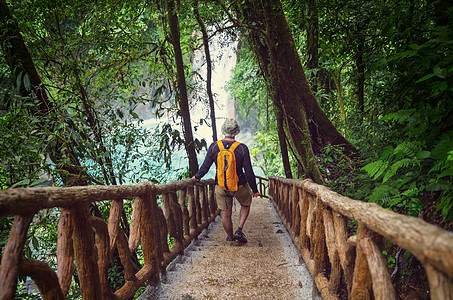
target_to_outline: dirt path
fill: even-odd
[[[254,199],[249,217],[245,226],[244,231],[249,243],[228,242],[219,217],[210,226],[207,231],[203,232],[197,241],[187,248],[184,255],[179,260],[168,267],[167,276],[157,288],[150,288],[138,299],[270,299],[321,299],[317,296],[313,296],[313,285],[311,277],[304,264],[299,263],[296,248],[269,200],[265,199]],[[233,208],[233,226],[237,228],[240,204]]]

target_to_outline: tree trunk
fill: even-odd
[[[178,91],[177,96],[179,100],[180,111],[183,123],[184,135],[185,142],[184,142],[189,161],[189,176],[192,177],[198,172],[198,165],[191,124],[187,91],[181,47],[180,46],[180,35],[178,22],[178,18],[176,12],[175,1],[169,0],[167,4],[168,19],[171,36],[171,40],[174,49],[177,72],[177,89]]]
[[[29,52],[25,45],[21,34],[17,24],[10,11],[5,0],[0,0],[0,41],[3,53],[7,63],[11,70],[11,73],[15,72],[17,76],[22,72],[23,77],[25,74],[29,77],[30,85],[32,90],[40,101],[40,105],[39,106],[41,114],[45,115],[50,110],[51,106],[47,95]],[[26,89],[25,84],[22,83],[20,90],[23,97],[31,96],[31,92]]]
[[[269,47],[269,51],[271,75],[271,84],[273,93],[275,98],[280,100],[286,123],[293,144],[299,157],[303,163],[304,170],[306,175],[318,183],[322,183],[322,177],[316,162],[313,151],[306,113],[303,106],[297,105],[297,102],[292,100],[298,96],[291,79],[284,70],[286,66],[294,65],[293,59],[296,57],[291,53],[293,49],[289,47],[289,44],[281,43],[279,36],[281,34],[286,35],[281,39],[287,39],[293,36],[288,36],[289,30],[282,32],[281,27],[284,19],[283,10],[277,10],[275,5],[280,3],[263,3],[266,28],[266,41]],[[297,60],[300,64],[299,58],[296,52]],[[307,81],[305,77],[300,79]]]
[[[355,151],[355,147],[342,136],[327,117],[318,104],[316,99],[311,91],[301,64],[289,26],[284,16],[280,1],[275,0],[271,1],[247,1],[246,5],[237,7],[245,24],[255,24],[253,29],[249,35],[265,78],[268,82],[268,88],[278,90],[269,92],[279,100],[273,100],[281,103],[290,137],[299,158],[305,165],[304,169],[308,176],[314,179],[321,180],[315,161],[313,151],[320,152],[324,146],[329,144],[342,145],[346,154],[350,155]],[[312,150],[308,150],[309,144]]]
[[[361,113],[363,119],[364,111],[364,93],[365,71],[365,67],[363,59],[364,40],[363,36],[359,42],[357,50],[357,58],[356,63],[358,76],[357,85],[357,86],[358,108]]]
[[[283,166],[284,167],[285,177],[288,178],[293,178],[292,175],[289,158],[287,145],[285,135],[284,125],[284,121],[282,113],[280,108],[274,108],[278,111],[276,111],[277,117],[277,130],[278,134],[281,153]]]
[[[272,24],[268,25],[270,31],[262,30],[273,41],[272,44],[277,46],[275,53],[278,65],[274,67],[278,70],[280,84],[285,86],[289,89],[284,89],[285,93],[282,94],[282,100],[287,103],[293,102],[295,107],[301,106],[305,109],[308,123],[314,123],[310,128],[310,134],[313,138],[319,133],[320,141],[312,139],[313,147],[315,151],[324,146],[329,144],[340,145],[344,147],[346,154],[351,154],[355,151],[355,147],[347,141],[335,127],[318,104],[316,99],[311,91],[297,52],[292,34],[283,12],[280,1],[276,0],[269,2],[263,1],[260,8],[255,6],[259,5],[256,2],[250,3],[249,7],[253,5],[258,13],[265,7],[268,11],[268,16],[265,20],[263,15],[259,16],[255,23],[262,24],[263,20]]]
[[[247,7],[242,10],[245,20],[249,23],[263,24],[261,29],[265,34],[264,44],[262,37],[256,32],[252,32],[250,36],[264,76],[268,83],[268,90],[273,99],[275,107],[280,107],[294,148],[305,174],[316,182],[322,183],[322,176],[317,166],[312,147],[311,139],[308,127],[307,117],[304,108],[297,99],[300,99],[299,92],[293,83],[301,81],[292,78],[293,66],[295,57],[300,66],[300,62],[297,52],[293,55],[292,50],[296,51],[295,47],[289,47],[289,43],[282,40],[291,39],[293,42],[288,26],[287,30],[282,30],[281,26],[287,23],[279,3],[268,3],[265,1],[260,5],[255,2],[248,2]],[[308,88],[308,85],[302,71],[303,79]],[[278,36],[281,34],[285,36]]]
[[[334,70],[332,73],[334,81],[336,86],[338,103],[340,112],[341,121],[345,122],[346,116],[344,103],[343,94],[343,88],[341,80],[342,67],[341,67],[335,72]]]
[[[210,114],[212,127],[213,141],[217,141],[217,135],[216,122],[214,101],[212,91],[212,65],[210,52],[209,47],[209,43],[207,31],[202,19],[199,14],[198,7],[198,0],[194,0],[194,13],[201,30],[206,59],[206,69],[207,71],[206,86],[209,102],[210,110]]]
[[[314,0],[307,0],[307,26],[306,30],[307,36],[307,51],[309,57],[307,63],[307,68],[310,70],[318,69],[319,67],[318,59],[319,35],[319,26],[317,6],[315,5]],[[310,78],[312,90],[317,93],[318,87],[318,74],[311,73]]]

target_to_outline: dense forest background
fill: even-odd
[[[235,101],[236,117],[243,127],[253,128],[254,136],[250,145],[254,166],[266,176],[310,178],[354,199],[374,202],[386,208],[417,217],[451,230],[453,215],[453,118],[452,110],[453,34],[451,23],[453,8],[449,1],[433,0],[382,1],[338,0],[200,1],[137,1],[94,1],[0,0],[0,189],[19,187],[130,184],[148,180],[158,183],[191,177],[198,169],[197,153],[203,155],[207,145],[221,136],[217,132],[216,119],[217,95],[212,92],[212,60],[210,50],[213,38],[224,47],[236,46],[237,63],[227,89]],[[59,211],[41,212],[39,224],[48,226],[48,231],[32,224],[27,253],[53,260]],[[0,220],[1,248],[5,244],[12,219],[4,218]],[[212,135],[194,139],[193,131],[203,124],[211,127]],[[194,51],[203,51],[204,73],[193,67]],[[388,263],[391,269],[395,264],[394,253],[399,250],[389,248]],[[93,209],[108,217],[108,203]],[[203,111],[202,119],[190,119],[194,108]],[[180,160],[181,150],[184,154],[182,168],[171,167],[175,160]],[[78,295],[76,281],[70,290],[70,298]],[[144,127],[144,119],[155,119],[153,127]],[[127,210],[122,223],[127,224]]]

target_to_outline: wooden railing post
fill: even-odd
[[[382,252],[379,248],[372,235],[360,239],[360,247],[366,257],[369,268],[371,274],[374,299],[379,300],[392,300],[397,299],[396,295],[391,279],[390,275],[387,269],[387,263],[382,254]]]
[[[95,233],[95,242],[97,251],[98,261],[98,266],[100,277],[100,281],[101,289],[105,299],[109,299],[113,297],[108,278],[108,271],[110,262],[111,254],[109,244],[109,237],[107,225],[103,219],[93,216],[89,219]]]
[[[177,196],[176,192],[170,192],[169,195],[170,203],[170,207],[172,212],[174,225],[175,233],[174,231],[175,247],[174,253],[184,254],[183,231],[183,222],[181,209],[177,201]]]
[[[135,252],[138,247],[140,243],[141,232],[140,223],[141,213],[143,204],[143,200],[141,198],[137,197],[136,197],[133,204],[133,209],[131,217],[130,228],[129,247],[131,253]]]
[[[300,197],[297,186],[294,183],[292,186],[292,196],[291,200],[292,206],[292,211],[291,222],[293,239],[297,238],[298,240],[300,229],[300,207],[299,205]]]
[[[431,299],[434,300],[453,299],[453,280],[441,272],[437,270],[432,266],[428,264],[425,267],[431,292],[430,295]]]
[[[197,234],[201,231],[202,227],[202,210],[200,200],[200,188],[199,186],[195,186],[195,196],[196,214],[197,233]]]
[[[159,275],[160,263],[163,259],[162,254],[162,248],[159,249],[158,245],[161,244],[160,239],[161,237],[158,223],[160,219],[156,200],[156,196],[151,184],[151,186],[148,186],[142,200],[143,202],[141,212],[140,227],[142,231],[142,247],[144,262],[145,266],[152,271],[148,279],[151,283],[159,281]],[[165,244],[166,242],[166,236],[165,238]]]
[[[329,291],[333,294],[337,294],[340,287],[342,276],[342,270],[340,264],[339,252],[336,245],[335,238],[335,229],[333,220],[332,213],[329,208],[325,208],[323,212],[323,219],[325,231],[326,243],[328,255],[331,266],[330,276],[329,283]]]
[[[73,242],[72,237],[74,225],[73,218],[71,214],[71,210],[66,208],[62,208],[60,212],[60,216],[58,226],[57,254],[57,274],[63,295],[66,296],[69,290],[71,283],[75,267],[74,263],[73,248]]]
[[[79,275],[80,285],[83,299],[104,299],[101,287],[97,259],[97,252],[95,246],[93,229],[89,221],[89,210],[88,203],[84,203],[77,208],[72,209],[72,213],[74,220],[74,229],[73,234],[75,258]]]
[[[108,226],[109,235],[110,239],[110,253],[113,253],[113,251],[117,241],[118,231],[120,226],[121,216],[122,210],[123,200],[114,200],[116,201],[112,201],[109,213]]]
[[[323,219],[323,211],[325,207],[321,202],[318,197],[315,197],[315,206],[316,212],[314,226],[314,234],[312,239],[313,243],[312,246],[313,256],[315,264],[314,269],[314,274],[316,275],[320,273],[325,273],[328,267],[328,262],[325,233]]]
[[[190,233],[191,237],[192,237],[197,240],[197,232],[198,234],[197,225],[197,213],[195,199],[194,191],[195,187],[189,187],[188,190],[188,209],[189,213]]]
[[[371,275],[365,253],[363,251],[361,245],[360,240],[368,237],[369,233],[367,228],[360,222],[357,231],[357,237],[356,256],[352,288],[351,295],[351,299],[371,299],[372,295],[372,284]]]
[[[215,198],[215,185],[213,184],[209,184],[209,195],[210,213],[210,220],[208,221],[212,222],[216,217],[217,206]]]
[[[301,249],[307,249],[309,246],[309,238],[307,232],[307,222],[309,210],[309,202],[307,194],[308,193],[304,190],[300,189],[299,192],[299,198],[301,199],[299,202],[300,209],[301,213],[300,228],[299,240]]]
[[[205,228],[207,226],[208,222],[208,207],[207,194],[206,189],[208,188],[204,185],[203,185],[199,187],[200,200],[201,208],[201,223],[203,228]]]
[[[336,249],[338,249],[338,253],[340,261],[345,277],[347,285],[348,295],[351,295],[353,277],[355,257],[356,253],[355,249],[355,245],[352,247],[348,247],[347,243],[348,239],[347,230],[347,222],[346,218],[336,212],[332,212],[335,231],[335,239]]]
[[[183,188],[185,189],[180,190],[179,197],[179,203],[181,210],[183,222],[183,226],[184,230],[183,232],[184,240],[184,247],[188,245],[190,242],[190,233],[189,216],[189,212],[187,208],[186,203],[187,188]]]
[[[28,215],[24,216],[18,215],[14,219],[10,235],[2,257],[0,271],[0,299],[13,299],[14,297],[16,288],[20,262],[22,258],[22,252],[26,241],[28,229],[33,216],[34,215]]]

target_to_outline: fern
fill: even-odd
[[[416,156],[416,154],[420,152],[421,148],[421,144],[418,142],[412,141],[408,141],[410,142],[405,142],[401,143],[395,148],[394,153],[395,155],[401,153],[408,157],[412,157]]]
[[[449,156],[449,152],[453,150],[453,137],[449,134],[443,136],[441,140],[431,152],[431,158],[438,160],[444,160]]]
[[[414,113],[417,110],[413,109],[408,109],[406,110],[401,110],[394,113],[389,114],[383,117],[382,120],[387,121],[391,120],[395,121],[399,123],[403,123],[407,121]]]
[[[392,200],[392,196],[398,194],[398,190],[393,187],[386,185],[383,184],[376,187],[373,191],[369,197],[369,202],[374,202],[382,206],[388,207],[389,202]]]
[[[436,205],[436,209],[441,212],[442,217],[447,221],[445,222],[450,222],[453,218],[453,189],[451,184],[449,190],[448,190],[443,193],[442,194],[441,199]]]
[[[403,167],[407,167],[412,164],[412,160],[408,158],[405,158],[394,163],[390,168],[385,174],[383,178],[383,183],[385,182],[396,174],[399,169]]]
[[[394,148],[391,146],[387,146],[383,151],[379,159],[380,160],[387,160],[392,156],[394,152]]]
[[[375,180],[385,172],[385,171],[388,167],[389,163],[381,160],[379,160],[365,165],[362,169],[366,171],[370,177],[373,177],[374,179]]]

